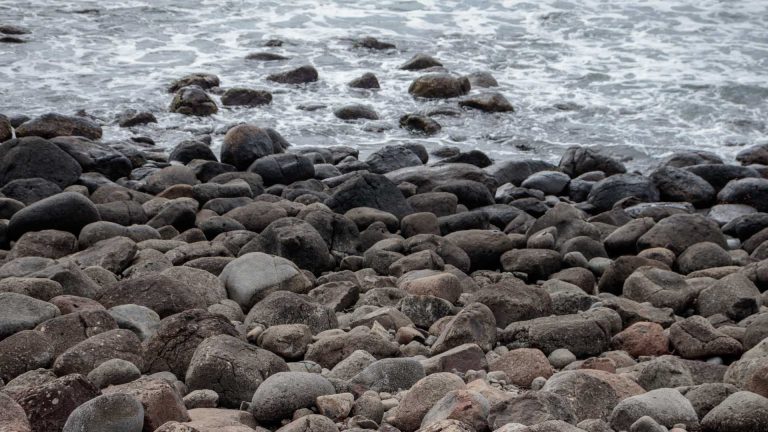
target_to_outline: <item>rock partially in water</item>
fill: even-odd
[[[257,52],[255,53],[251,53],[246,56],[246,60],[269,61],[278,61],[287,60],[290,58],[285,56],[278,54],[270,52]]]
[[[33,119],[29,120],[18,126],[15,130],[17,137],[37,136],[48,139],[60,136],[80,136],[98,141],[102,136],[102,128],[94,121],[84,117],[70,116],[54,113],[47,113]]]
[[[357,40],[353,42],[353,48],[364,48],[374,50],[384,50],[395,49],[396,47],[394,44],[386,42],[380,41],[374,37],[368,36]]]
[[[317,70],[312,65],[306,65],[294,69],[269,75],[266,79],[275,82],[285,84],[303,84],[317,81],[319,77]]]
[[[459,106],[475,109],[486,112],[513,112],[514,109],[510,102],[500,93],[485,93],[469,97],[459,101]]]
[[[170,112],[193,116],[209,116],[218,112],[218,107],[213,99],[208,96],[202,88],[198,86],[188,86],[182,88],[177,91],[173,99],[169,108]]]
[[[378,115],[372,107],[360,104],[350,104],[334,109],[334,115],[338,118],[344,120],[356,120],[361,119],[376,120],[380,119]]]
[[[123,112],[117,116],[117,120],[120,127],[130,127],[152,123],[157,123],[157,119],[151,112],[143,111],[138,111],[131,109]]]
[[[412,70],[410,71],[427,69],[432,67],[436,67],[443,66],[443,64],[433,57],[423,53],[419,53],[414,55],[413,57],[400,66],[400,69],[405,70]]]
[[[220,81],[219,77],[213,74],[205,73],[192,73],[194,74],[187,75],[174,81],[169,85],[168,90],[169,93],[175,93],[183,87],[192,86],[197,86],[205,90],[220,86]]]
[[[272,102],[272,94],[267,91],[250,89],[246,88],[237,87],[233,88],[227,89],[221,98],[222,105],[227,106],[245,106],[252,107],[256,106],[267,105]]]
[[[433,135],[438,133],[442,128],[440,124],[432,118],[425,115],[415,114],[406,114],[400,118],[399,123],[401,128],[404,128],[412,132],[427,135]]]
[[[469,80],[465,77],[457,77],[452,75],[441,73],[434,73],[421,76],[415,79],[411,84],[408,91],[412,96],[430,99],[452,98],[464,95],[468,93],[471,87]]]
[[[380,84],[375,74],[368,72],[359,77],[354,79],[348,83],[348,86],[352,88],[369,89],[380,89]]]

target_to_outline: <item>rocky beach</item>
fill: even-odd
[[[3,101],[0,117],[0,432],[768,432],[768,147],[759,128],[749,127],[748,140],[723,152],[688,146],[645,157],[601,145],[556,145],[538,153],[534,140],[519,155],[456,140],[457,127],[492,135],[500,128],[520,127],[516,91],[492,70],[463,70],[431,51],[404,49],[387,37],[376,35],[345,39],[345,50],[363,58],[388,57],[391,69],[363,64],[338,87],[323,87],[339,77],[313,61],[287,56],[291,45],[278,38],[267,39],[239,61],[270,67],[259,85],[208,70],[191,70],[153,84],[160,106],[70,111],[66,101],[45,111]],[[342,126],[322,142],[286,125],[294,118],[319,114]],[[18,25],[0,25],[0,47],[33,44],[37,32]],[[355,95],[353,100],[312,104],[305,101],[339,91]],[[405,103],[388,101],[396,79]],[[569,113],[582,108],[565,102],[554,109]],[[265,125],[264,118],[282,112],[282,120]]]

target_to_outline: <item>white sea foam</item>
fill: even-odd
[[[441,136],[418,140],[431,146],[448,145],[481,149],[498,158],[525,155],[556,160],[565,145],[600,145],[643,166],[648,160],[681,149],[711,150],[729,159],[744,145],[764,141],[768,124],[768,3],[762,0],[718,1],[653,0],[624,2],[549,0],[536,1],[422,0],[369,2],[358,0],[296,0],[289,2],[246,0],[83,0],[75,1],[29,0],[23,3],[0,0],[1,21],[22,25],[34,31],[26,45],[0,44],[0,112],[34,115],[49,111],[71,113],[81,108],[108,121],[125,108],[154,110],[160,123],[131,131],[107,126],[106,139],[123,139],[134,133],[153,136],[160,145],[170,146],[191,134],[214,132],[217,144],[226,125],[247,121],[273,126],[297,145],[358,145],[365,154],[385,143],[415,139],[396,126],[400,115],[443,103],[415,101],[407,95],[407,86],[417,74],[396,68],[417,51],[432,54],[457,73],[488,70],[498,79],[502,91],[518,110],[513,115],[470,112],[459,118],[438,117],[444,128]],[[263,109],[224,109],[210,119],[191,119],[166,112],[171,96],[163,91],[170,80],[195,70],[219,74],[223,86],[244,86],[274,90],[273,104]],[[317,66],[322,81],[300,89],[266,82],[268,73],[307,63]],[[380,113],[379,128],[365,127],[365,123],[346,123],[332,116],[332,107],[351,102],[370,104]],[[398,52],[371,52],[351,49],[351,39],[369,34],[397,44]],[[368,70],[378,74],[382,91],[360,92],[347,88],[346,82]],[[271,51],[292,57],[288,62],[255,62],[243,60],[248,52]],[[263,42],[274,37],[286,41],[282,48],[265,48]],[[324,104],[330,108],[309,112],[298,109],[307,104]]]

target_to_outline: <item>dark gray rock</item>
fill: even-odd
[[[172,112],[190,116],[209,116],[218,112],[218,107],[213,99],[201,88],[197,86],[189,86],[178,89],[168,109]]]
[[[471,86],[467,77],[457,77],[447,74],[441,74],[429,74],[419,77],[412,82],[408,90],[410,94],[416,97],[429,98],[451,98],[466,95],[469,91]]]
[[[88,118],[82,117],[68,116],[55,113],[48,113],[27,121],[15,128],[16,137],[22,137],[35,136],[48,139],[60,136],[80,136],[98,141],[102,136],[102,128],[96,123]]]
[[[319,77],[316,69],[310,65],[306,65],[294,69],[278,73],[268,75],[266,79],[274,82],[286,84],[303,84],[317,81]]]

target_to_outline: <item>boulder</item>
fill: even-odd
[[[272,98],[272,94],[267,91],[250,89],[246,88],[237,87],[227,89],[221,97],[222,106],[245,106],[252,107],[271,104]]]
[[[256,390],[266,378],[279,372],[288,372],[288,367],[283,359],[268,351],[255,347],[240,339],[226,334],[219,334],[207,338],[198,346],[193,355],[186,373],[185,383],[190,390],[210,389],[216,392],[223,407],[238,408],[243,401],[249,401]]]
[[[360,104],[351,104],[337,107],[333,112],[336,117],[343,120],[357,120],[361,119],[378,120],[379,116],[372,107]]]
[[[0,341],[0,381],[7,382],[30,370],[49,367],[55,357],[52,340],[42,332],[36,331],[25,330],[14,334]]]
[[[510,283],[506,282],[501,282],[483,288],[470,296],[470,301],[486,305],[493,313],[497,327],[503,328],[514,322],[528,320],[552,314],[552,304],[550,296],[543,288],[536,286],[528,286],[521,282]]]
[[[573,178],[589,172],[598,171],[602,172],[607,176],[626,173],[626,169],[622,163],[611,157],[601,153],[596,149],[588,147],[573,146],[566,149],[559,163],[559,167],[567,174]]]
[[[132,304],[146,307],[157,313],[161,318],[195,308],[205,308],[209,306],[204,292],[200,292],[198,287],[188,285],[180,281],[159,273],[149,273],[149,274],[122,280],[102,293],[98,301],[108,308],[121,305]]]
[[[612,337],[612,345],[615,349],[624,351],[633,357],[648,356],[659,356],[669,353],[669,341],[668,336],[664,334],[664,330],[662,326],[656,323],[644,322],[637,322],[628,327],[621,332]]]
[[[742,179],[729,181],[718,194],[717,197],[720,203],[746,204],[751,206],[762,212],[768,211],[768,183],[768,179],[760,178],[746,178]]]
[[[768,426],[768,398],[746,391],[740,391],[731,395],[721,403],[715,407],[702,419],[701,424],[703,432],[739,432],[748,430],[752,431],[765,430]]]
[[[660,247],[664,247],[679,255],[692,245],[703,242],[712,242],[723,248],[727,247],[725,238],[717,223],[702,215],[696,214],[675,214],[662,220],[657,223],[638,239],[637,244],[638,250]]]
[[[227,264],[219,277],[226,288],[229,298],[235,300],[244,309],[249,309],[256,303],[274,291],[289,291],[303,294],[308,292],[312,285],[310,280],[299,270],[297,266],[287,259],[258,252],[253,252],[241,256]]]
[[[276,133],[270,134],[270,130],[261,128],[250,124],[242,124],[229,129],[226,134],[221,149],[221,162],[235,166],[240,171],[245,171],[253,162],[259,158],[277,153],[281,153],[285,150],[280,140],[275,140],[278,136]]]
[[[141,377],[141,372],[135,364],[126,360],[115,358],[102,363],[88,373],[87,378],[92,383],[98,388],[102,389],[111,385],[117,385],[131,382]]]
[[[741,342],[715,329],[707,319],[700,316],[695,315],[674,324],[670,327],[669,336],[672,347],[681,357],[689,359],[709,358],[717,356],[732,357],[741,354],[742,350]]]
[[[115,147],[86,138],[78,136],[62,136],[62,137],[51,138],[51,142],[72,157],[81,167],[84,173],[98,173],[102,174],[112,181],[129,175],[133,166],[132,160]]]
[[[762,302],[760,292],[753,282],[746,275],[739,273],[733,273],[713,282],[710,286],[700,292],[697,300],[696,309],[699,314],[705,317],[709,317],[716,314],[723,314],[737,322],[759,311]]]
[[[209,116],[218,112],[218,107],[215,102],[202,88],[194,85],[180,88],[176,93],[168,109],[172,112],[190,116]]]
[[[116,329],[97,334],[69,348],[57,358],[53,365],[54,371],[61,376],[76,373],[86,375],[102,363],[108,360],[117,358],[132,362],[140,370],[144,370],[144,351],[140,340],[132,331],[121,329]]]
[[[4,186],[15,180],[39,178],[49,181],[59,187],[63,188],[75,183],[82,172],[80,164],[68,154],[51,142],[41,138],[29,137],[6,141],[0,145],[0,185]]]
[[[189,415],[178,392],[171,383],[161,378],[143,377],[133,382],[108,387],[102,390],[103,395],[113,397],[123,395],[131,397],[139,402],[142,406],[144,411],[143,424],[143,432],[154,431],[167,422],[174,421],[185,422],[190,420]]]
[[[370,72],[366,72],[361,76],[352,80],[347,85],[352,88],[367,89],[379,89],[380,85],[376,75]]]
[[[16,239],[26,232],[53,229],[70,232],[77,235],[84,226],[100,220],[99,212],[91,201],[80,194],[72,192],[63,192],[37,202],[26,207],[15,213],[8,222],[7,234],[10,239]]]
[[[447,74],[442,74],[438,73],[424,75],[419,77],[412,82],[408,90],[410,94],[416,97],[429,98],[451,98],[466,95],[469,91],[471,86],[467,77],[457,77]]]
[[[0,430],[11,432],[32,432],[31,426],[23,408],[7,394],[0,392]]]
[[[406,114],[399,118],[399,126],[415,134],[421,134],[429,136],[437,134],[443,127],[435,120],[428,116],[419,114]]]
[[[364,350],[377,359],[395,356],[399,352],[398,345],[391,340],[365,326],[360,326],[342,334],[322,337],[310,345],[305,356],[305,360],[311,360],[326,368],[332,368],[358,350]]]
[[[268,295],[262,300],[253,306],[246,317],[245,321],[246,325],[253,323],[263,324],[267,327],[282,324],[306,324],[314,334],[338,327],[338,322],[336,316],[330,308],[310,301],[304,296],[288,291],[277,291]]]
[[[220,81],[219,77],[213,74],[205,73],[193,73],[173,81],[169,86],[167,90],[169,93],[173,93],[184,87],[191,86],[197,86],[203,89],[209,89],[220,86]]]
[[[404,432],[413,432],[420,428],[422,420],[429,410],[448,393],[454,390],[458,390],[464,388],[464,382],[454,374],[448,373],[437,373],[425,377],[416,382],[405,395],[398,406],[394,410],[387,422]]]
[[[507,424],[514,423],[531,426],[550,420],[561,420],[571,424],[575,423],[576,417],[574,412],[567,399],[555,393],[546,391],[524,393],[514,396],[492,406],[488,418],[488,424],[492,430],[498,429]]]
[[[266,79],[274,82],[286,84],[303,84],[317,81],[319,77],[316,69],[310,65],[305,65],[294,69],[268,75]]]
[[[259,174],[262,178],[265,186],[270,186],[274,184],[290,184],[302,180],[313,178],[315,175],[314,167],[310,159],[304,156],[292,153],[285,154],[268,155],[255,160],[248,168],[248,172]]]
[[[599,181],[592,187],[588,197],[588,202],[600,210],[609,210],[620,200],[630,197],[634,197],[642,202],[657,202],[660,198],[659,191],[650,179],[644,176],[637,174],[616,174]]]
[[[402,168],[413,166],[420,166],[424,164],[416,153],[405,145],[387,145],[372,153],[366,160],[371,172],[378,174],[384,174]]]
[[[654,171],[650,177],[660,193],[660,199],[666,201],[690,203],[697,207],[703,207],[710,203],[715,199],[716,191],[706,180],[686,170],[669,166],[664,166]]]
[[[184,377],[195,351],[202,341],[209,337],[220,334],[234,336],[240,335],[232,324],[223,316],[198,309],[193,309],[169,317],[161,321],[160,327],[154,335],[144,342],[146,369],[150,372],[156,372],[169,371],[178,377]]]
[[[433,355],[442,353],[456,347],[469,343],[474,343],[478,345],[485,351],[490,351],[496,343],[496,320],[491,310],[485,304],[475,302],[468,305],[452,318],[446,325],[432,346],[431,351]]]
[[[0,292],[0,340],[4,339],[22,330],[30,330],[39,324],[59,315],[60,311],[57,307],[49,303],[24,295],[11,292]]]
[[[421,379],[425,377],[424,367],[417,360],[410,358],[389,358],[378,360],[367,367],[349,380],[350,385],[352,389],[359,393],[369,390],[393,393],[400,390],[409,389]]]
[[[99,390],[96,388],[81,375],[73,374],[58,378],[43,384],[23,388],[13,397],[25,412],[30,423],[32,431],[61,431],[68,418],[76,408],[99,395]]]
[[[459,101],[459,106],[480,110],[480,111],[496,113],[501,112],[513,112],[514,109],[510,102],[500,93],[496,92],[490,92],[488,93],[483,93],[473,96],[465,98]]]
[[[410,59],[400,66],[399,69],[412,71],[417,70],[421,70],[430,68],[435,67],[440,67],[444,65],[432,56],[422,53],[418,53],[413,55]],[[388,48],[394,48],[394,44],[392,46]]]
[[[413,212],[402,193],[393,182],[383,175],[368,173],[356,174],[334,189],[330,198],[325,201],[325,205],[338,213],[345,213],[351,209],[358,207],[368,207],[388,211],[400,219],[404,216]]]
[[[142,432],[144,425],[144,408],[141,403],[132,396],[120,393],[98,396],[86,402],[78,407],[71,413],[63,427],[62,432],[99,432],[103,431],[126,432]]]
[[[677,312],[682,313],[691,307],[696,297],[696,290],[688,284],[684,277],[674,272],[654,267],[640,267],[631,274],[624,282],[623,293],[624,297],[641,303],[647,302],[658,308],[671,308]]]
[[[55,113],[48,113],[27,121],[15,128],[16,137],[24,137],[35,136],[48,139],[60,136],[80,136],[98,141],[102,136],[102,128],[95,122],[85,117],[68,116]]]
[[[539,377],[548,378],[554,373],[546,356],[538,349],[521,348],[511,350],[496,359],[489,362],[489,371],[501,371],[505,373],[507,377],[507,383],[526,388],[530,388],[533,380]]]
[[[630,426],[643,416],[649,416],[661,425],[670,428],[678,424],[684,424],[689,430],[698,430],[699,422],[696,412],[690,402],[681,394],[677,390],[664,388],[650,391],[644,394],[629,397],[618,403],[611,414],[610,423],[611,427],[616,430],[629,430]]]
[[[335,390],[332,384],[325,378],[317,374],[302,372],[280,372],[266,378],[252,395],[251,410],[257,421],[264,422],[275,422],[290,417],[294,411],[303,408],[309,408],[315,405],[316,399],[321,396],[335,394]]]

